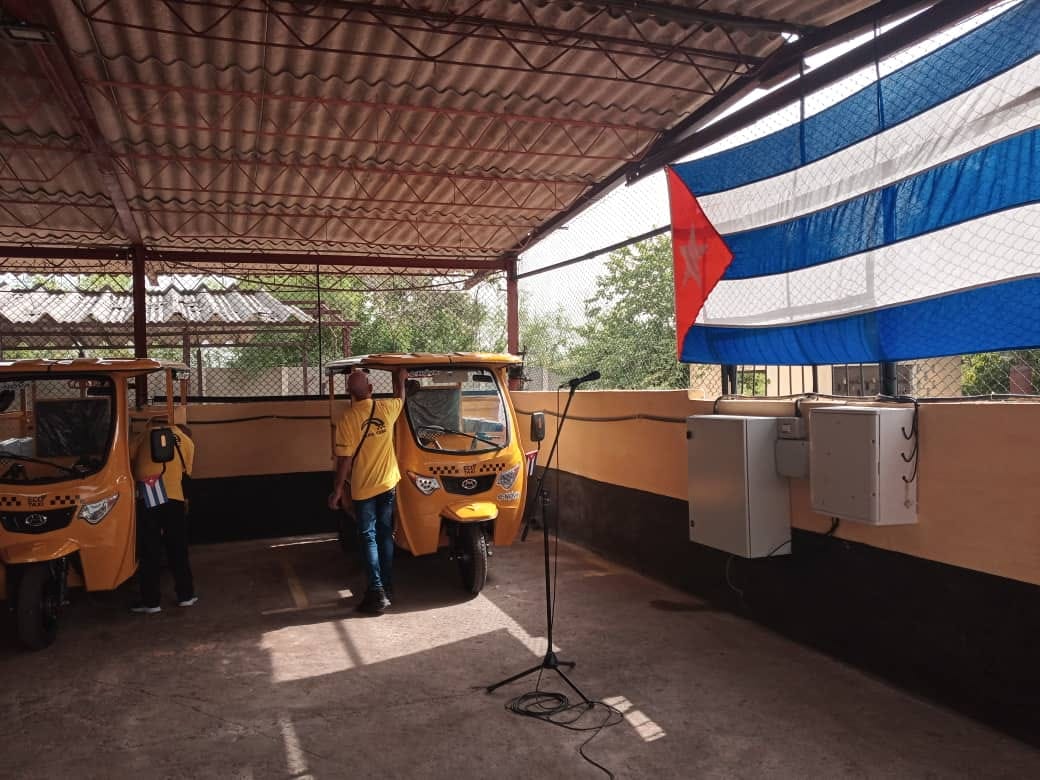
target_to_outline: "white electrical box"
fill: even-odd
[[[790,514],[788,481],[777,474],[775,455],[777,432],[776,418],[718,415],[690,416],[687,421],[690,541],[748,558],[790,554]]]
[[[819,513],[844,519],[876,525],[912,524],[917,522],[917,441],[913,409],[844,406],[813,409],[810,414],[810,488],[812,509]]]

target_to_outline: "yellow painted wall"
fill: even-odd
[[[917,525],[877,528],[851,522],[842,522],[837,536],[874,546],[1040,585],[1040,404],[995,403],[923,404],[920,412],[919,521]],[[560,469],[588,478],[686,500],[686,425],[647,420],[597,422],[569,419],[560,442]],[[642,392],[584,391],[577,393],[570,413],[576,417],[604,418],[649,414],[675,418],[711,412],[711,402],[689,400],[683,391]],[[792,525],[821,532],[829,528],[830,520],[810,511],[808,480],[791,481]],[[790,402],[725,402],[719,411],[735,414],[793,414]],[[556,393],[526,392],[513,394],[519,411],[556,410]],[[542,454],[543,461],[554,432],[555,418],[547,417],[548,434]],[[526,428],[528,417],[522,414],[520,424]]]
[[[989,403],[923,404],[920,415],[919,520],[918,525],[877,528],[843,521],[837,536],[878,547],[1040,585],[1040,404]],[[583,391],[576,394],[559,450],[561,469],[587,478],[686,500],[686,426],[678,421],[692,414],[711,413],[712,402],[689,400],[686,392]],[[327,401],[198,405],[190,408],[189,418],[197,444],[196,476],[203,478],[324,471],[331,469],[330,431]],[[808,481],[792,481],[792,523],[799,528],[822,531],[829,527],[829,520],[810,511]],[[791,402],[724,402],[719,411],[736,414],[792,415]],[[513,393],[518,411],[556,410],[557,396],[552,392]],[[673,418],[675,422],[638,419],[618,422],[588,421],[579,418],[629,417],[637,414]],[[549,416],[542,456],[544,462],[555,428],[555,417]],[[201,424],[254,417],[266,418],[244,422]],[[519,416],[525,438],[530,417]]]
[[[329,421],[329,404],[325,401],[287,401],[227,404],[203,404],[190,406],[188,419],[196,445],[195,477],[208,478],[327,471],[331,469],[331,427]],[[317,419],[289,419],[310,416]]]

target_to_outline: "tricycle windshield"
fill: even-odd
[[[104,376],[8,376],[0,377],[0,484],[43,484],[80,478],[95,473],[104,467],[110,450],[115,423],[115,390],[113,380]]]
[[[432,452],[468,455],[502,449],[508,445],[510,434],[509,414],[497,378],[490,370],[481,368],[410,368],[406,391],[406,412],[412,433],[419,447]]]

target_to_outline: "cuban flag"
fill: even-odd
[[[1028,0],[1013,6],[968,33],[886,75],[857,92],[772,134],[667,170],[672,226],[679,359],[695,363],[794,365],[892,361],[1040,346],[1040,0]]]
[[[147,508],[154,508],[164,504],[169,501],[161,474],[149,477],[137,483],[137,488],[138,498],[142,500]]]

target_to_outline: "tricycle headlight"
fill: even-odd
[[[502,488],[509,491],[513,486],[519,474],[521,466],[519,464],[511,468],[500,473],[497,479],[497,484]]]
[[[79,516],[91,525],[95,525],[102,521],[116,504],[119,497],[118,493],[95,502],[85,504],[80,508]]]
[[[419,491],[425,495],[430,495],[441,487],[439,482],[435,477],[419,475],[411,472],[407,473]]]

